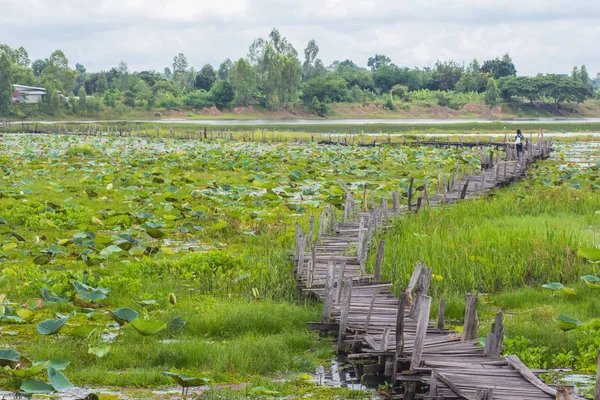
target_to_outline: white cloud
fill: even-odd
[[[308,40],[315,38],[321,50],[319,56],[327,64],[337,59],[351,59],[360,65],[366,65],[367,58],[377,53],[386,54],[397,64],[413,67],[431,65],[438,59],[467,62],[477,57],[480,61],[510,53],[520,73],[555,72],[568,73],[573,65],[586,64],[592,75],[600,70],[600,56],[596,55],[595,47],[600,41],[600,2],[589,0],[570,1],[564,0],[323,0],[224,0],[218,1],[157,0],[0,0],[0,41],[13,46],[24,46],[33,58],[44,58],[57,48],[64,50],[72,64],[79,61],[92,71],[111,68],[123,58],[132,70],[153,69],[160,70],[169,65],[176,54],[182,52],[197,69],[207,62],[217,65],[226,58],[236,59],[244,56],[253,39],[266,36],[274,26],[298,49],[300,55]]]

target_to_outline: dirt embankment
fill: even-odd
[[[550,117],[571,118],[600,117],[600,104],[594,100],[581,104],[562,104],[558,106],[546,103],[536,103],[504,104],[493,109],[484,104],[466,104],[457,109],[436,105],[397,104],[395,110],[387,109],[384,104],[364,103],[338,103],[329,105],[329,112],[326,119],[450,119],[454,118],[495,119],[528,118],[546,118]],[[202,118],[227,119],[265,119],[269,120],[290,119],[322,119],[317,115],[310,113],[303,107],[299,107],[271,111],[262,107],[254,106],[237,107],[221,110],[213,106],[202,110],[167,111],[162,114],[162,119],[166,120]]]

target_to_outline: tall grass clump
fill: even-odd
[[[434,294],[448,293],[485,292],[493,293],[502,290],[540,284],[552,281],[575,281],[583,274],[594,273],[593,267],[575,255],[579,247],[592,247],[597,240],[590,225],[597,216],[598,196],[585,191],[560,188],[537,188],[530,191],[522,184],[511,192],[498,192],[496,196],[462,203],[448,207],[424,210],[398,221],[396,227],[385,234],[386,248],[383,270],[384,278],[393,281],[398,289],[404,288],[417,262],[422,261],[433,269],[433,273],[442,277],[431,286]]]
[[[92,146],[84,144],[82,145],[76,145],[69,147],[64,154],[70,157],[77,156],[91,156],[95,154],[95,150]]]

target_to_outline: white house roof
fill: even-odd
[[[23,85],[14,84],[11,86],[13,86],[15,90],[21,90],[34,92],[37,91],[43,92],[40,94],[44,94],[46,93],[46,89],[44,88],[27,86]]]

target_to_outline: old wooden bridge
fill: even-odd
[[[503,333],[502,314],[498,313],[482,348],[478,336],[477,297],[468,294],[463,332],[459,334],[444,327],[445,301],[440,301],[437,323],[430,322],[431,297],[427,295],[432,274],[431,269],[419,262],[408,285],[398,298],[392,294],[392,284],[381,280],[381,271],[385,242],[380,240],[376,247],[371,245],[378,232],[386,228],[391,218],[399,218],[422,207],[448,204],[484,194],[492,189],[523,177],[531,163],[548,155],[552,146],[551,140],[541,138],[519,158],[508,147],[504,160],[492,155],[485,159],[481,171],[455,171],[450,179],[440,181],[430,197],[425,187],[415,204],[411,183],[408,194],[408,205],[400,205],[398,192],[392,192],[390,203],[383,199],[376,205],[371,193],[371,205],[367,205],[368,192],[364,192],[360,210],[348,188],[340,181],[346,193],[343,215],[338,215],[332,207],[326,207],[315,227],[315,220],[311,219],[310,229],[305,233],[297,223],[296,230],[296,274],[301,290],[322,299],[323,305],[322,321],[309,324],[314,329],[338,331],[337,348],[354,367],[357,377],[383,377],[392,384],[392,398],[403,399],[567,399],[569,388],[556,388],[546,385],[515,356],[501,357]],[[373,274],[367,274],[365,268],[366,257],[372,246],[377,251]]]

